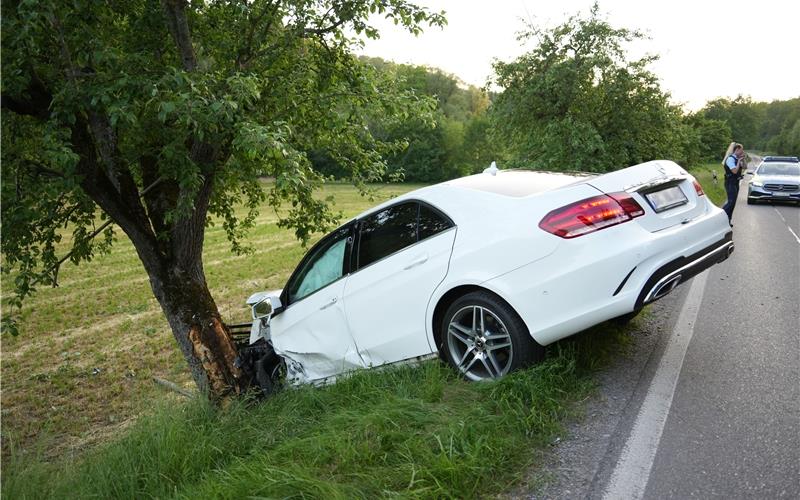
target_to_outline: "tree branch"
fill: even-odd
[[[173,181],[162,181],[151,190],[145,190],[141,194],[145,204],[150,222],[156,235],[166,233],[168,229],[166,222],[166,215],[168,211],[176,205],[178,197],[179,191],[177,184]],[[143,154],[139,162],[141,168],[143,184],[150,185],[159,178],[157,157],[151,154]],[[164,252],[166,255],[166,248]]]
[[[86,102],[86,113],[88,117],[88,128],[91,132],[92,141],[105,169],[105,175],[112,185],[112,192],[118,194],[121,201],[127,205],[131,213],[140,224],[149,228],[148,220],[135,182],[128,168],[123,167],[116,134],[107,116],[104,111],[99,111]],[[71,50],[67,43],[63,28],[59,18],[53,14],[51,22],[57,34],[67,78],[73,87],[76,94],[80,95],[78,83],[76,77],[77,72],[72,60]],[[76,118],[76,125],[85,120]],[[94,154],[87,151],[91,158],[95,158]]]
[[[268,11],[272,11],[269,20],[261,31],[263,37],[267,34],[273,22],[275,13],[278,7],[278,3],[272,0],[265,3],[265,5],[261,13],[251,19],[249,28],[245,40],[245,44],[238,52],[235,64],[237,68],[242,69],[247,65],[252,55],[252,46],[257,26],[264,18]]]
[[[185,9],[187,3],[186,0],[160,0],[165,14],[168,28],[176,44],[181,60],[183,69],[189,72],[196,70],[197,63],[186,16]]]
[[[104,169],[97,163],[96,149],[88,122],[84,116],[76,115],[75,122],[71,128],[71,140],[72,146],[80,159],[77,166],[77,171],[82,177],[80,186],[87,194],[127,234],[133,243],[148,273],[158,271],[151,267],[161,260],[156,238],[141,204],[137,197],[136,203],[132,205],[121,196],[107,176]]]
[[[30,79],[24,93],[28,97],[14,96],[5,93],[0,96],[0,107],[7,109],[17,114],[31,116],[45,121],[50,115],[50,105],[53,99],[52,95],[33,69],[29,68]]]
[[[174,222],[170,235],[174,250],[174,257],[178,263],[196,263],[202,266],[202,253],[207,215],[214,184],[215,176],[213,169],[205,169],[203,183],[194,196],[192,212]],[[194,147],[191,153],[192,160],[201,165],[214,165],[216,152],[209,144],[199,144]],[[198,277],[203,277],[202,268],[190,270]],[[179,196],[185,196],[184,192]]]
[[[54,170],[35,160],[26,158],[21,160],[24,161],[26,165],[32,167],[31,170],[36,174],[40,175],[44,175],[48,177],[52,177],[56,178],[65,179],[66,177],[64,173]]]
[[[321,36],[332,32],[336,30],[351,19],[345,18],[341,18],[333,23],[325,27],[311,28],[307,28],[303,29],[302,35],[305,36],[312,35],[316,35]]]

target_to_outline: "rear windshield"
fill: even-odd
[[[758,170],[758,174],[763,175],[800,175],[800,164],[780,163],[763,163]]]

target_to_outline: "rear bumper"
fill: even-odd
[[[677,286],[716,264],[723,262],[734,251],[734,244],[732,240],[732,232],[728,232],[723,239],[689,256],[678,258],[659,268],[646,282],[636,301],[635,310],[639,310],[645,305],[666,295]]]
[[[707,212],[703,216],[661,231],[651,232],[634,223],[622,224],[606,231],[600,231],[576,240],[564,240],[551,256],[480,284],[501,296],[519,313],[535,340],[542,346],[599,323],[643,307],[646,298],[651,302],[671,290],[658,282],[667,276],[667,281],[680,274],[679,279],[666,285],[673,287],[728,257],[732,243],[732,234],[727,215],[709,203]],[[648,298],[656,285],[663,288]]]

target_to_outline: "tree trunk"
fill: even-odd
[[[187,362],[199,390],[215,402],[224,402],[234,396],[242,393],[247,387],[247,378],[234,363],[237,353],[231,335],[222,321],[216,305],[208,289],[202,270],[202,265],[198,258],[188,270],[185,262],[177,266],[159,266],[158,272],[152,272],[148,269],[152,289],[169,323],[175,338]]]

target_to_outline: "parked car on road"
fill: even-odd
[[[766,160],[759,165],[748,184],[748,193],[747,200],[748,204],[753,204],[759,201],[781,201],[786,202],[793,201],[800,204],[800,162],[778,162]]]
[[[672,161],[653,161],[602,175],[574,174],[496,169],[412,191],[363,213],[321,239],[301,261],[282,290],[254,293],[247,301],[252,308],[251,347],[259,356],[249,356],[261,380],[269,380],[281,364],[290,383],[322,382],[353,370],[439,356],[469,380],[495,379],[543,358],[544,346],[609,319],[634,314],[700,272],[728,257],[734,247],[727,215],[708,200],[696,179]]]

